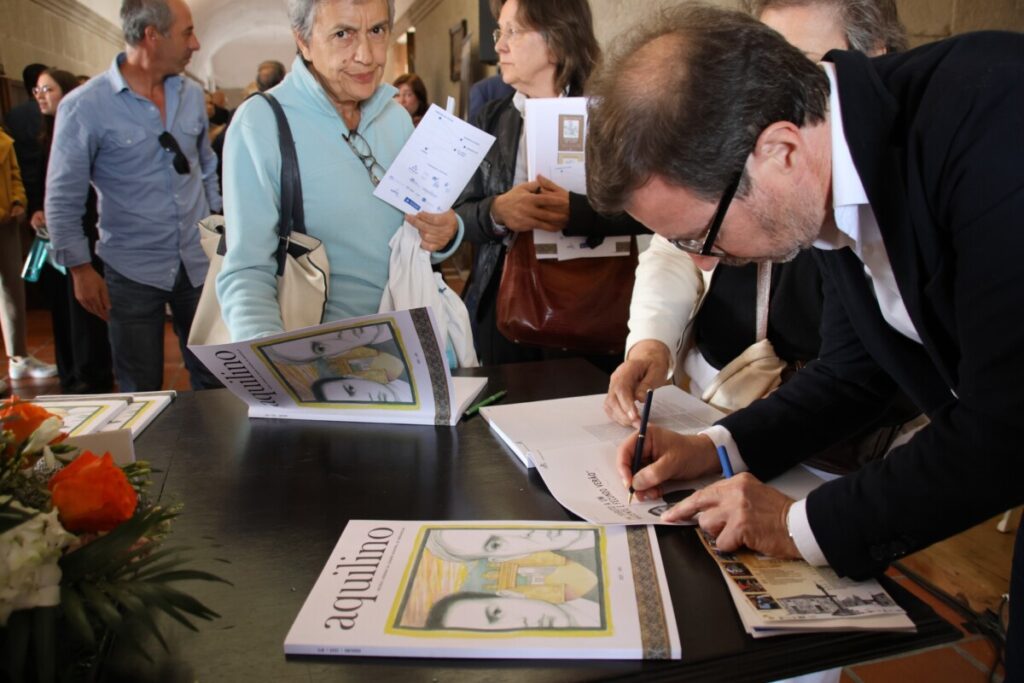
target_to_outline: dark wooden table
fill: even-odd
[[[549,494],[537,473],[529,471],[494,437],[481,417],[465,418],[457,428],[247,419],[244,405],[225,390],[181,394],[136,442],[137,455],[160,469],[153,487],[163,504],[183,503],[185,512],[175,522],[173,541],[193,547],[194,565],[231,580],[233,587],[192,582],[179,584],[221,614],[220,620],[200,624],[199,634],[164,621],[170,652],[150,646],[153,663],[117,650],[102,675],[108,680],[213,681],[422,681],[429,683],[466,680],[556,682],[606,679],[667,680],[772,680],[951,641],[960,633],[896,584],[885,584],[919,627],[916,635],[866,633],[786,636],[754,641],[744,633],[722,577],[691,529],[661,528],[659,537],[681,636],[682,662],[525,661],[284,657],[283,638],[350,518],[410,520],[573,520]],[[584,361],[551,361],[473,370],[490,378],[483,396],[507,388],[506,402],[530,401],[604,392],[608,377]]]

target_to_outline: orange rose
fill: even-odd
[[[114,462],[109,452],[101,458],[86,450],[51,478],[48,484],[54,505],[58,508],[60,520],[65,529],[72,532],[95,532],[112,530],[133,515],[137,505],[137,495],[123,471]]]
[[[20,401],[16,396],[12,396],[0,406],[0,423],[4,430],[12,431],[14,438],[13,444],[9,444],[3,455],[7,457],[13,456],[18,445],[29,439],[32,435],[46,419],[56,416],[39,406],[31,403]]]

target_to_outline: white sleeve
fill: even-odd
[[[688,255],[672,246],[665,238],[655,235],[652,239],[649,247],[640,254],[630,308],[629,331],[626,342],[626,357],[633,345],[644,340],[657,340],[667,345],[673,364],[685,328],[704,290],[704,280],[700,271]]]
[[[804,559],[813,566],[827,566],[828,562],[816,541],[808,520],[806,510],[806,498],[793,503],[787,514],[787,528],[790,536]]]

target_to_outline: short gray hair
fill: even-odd
[[[164,36],[168,35],[174,20],[173,14],[166,0],[124,0],[121,7],[120,12],[124,37],[127,44],[133,46],[137,45],[143,40],[146,27],[152,26]]]
[[[895,0],[744,0],[744,8],[758,19],[766,10],[793,7],[822,6],[832,8],[837,14],[842,25],[842,29],[850,49],[869,54],[880,48],[889,53],[907,50],[906,30],[899,18]]]
[[[288,11],[292,29],[296,32],[304,43],[309,44],[317,8],[322,0],[288,0]],[[386,0],[388,11],[388,27],[389,31],[393,28],[395,17],[395,0]],[[350,0],[356,4],[377,0]]]

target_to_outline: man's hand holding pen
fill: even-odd
[[[793,501],[777,490],[764,484],[748,473],[742,473],[695,492],[662,515],[662,520],[676,522],[696,517],[701,528],[716,536],[719,549],[728,552],[744,546],[767,555],[783,558],[799,558],[800,554],[787,531],[786,516]],[[645,465],[633,476],[631,469],[637,434],[630,436],[618,448],[617,465],[625,487],[634,486],[637,500],[648,500],[662,496],[662,483],[675,480],[690,480],[721,471],[721,464],[714,444],[708,436],[680,434],[652,425],[647,430],[642,458]]]

